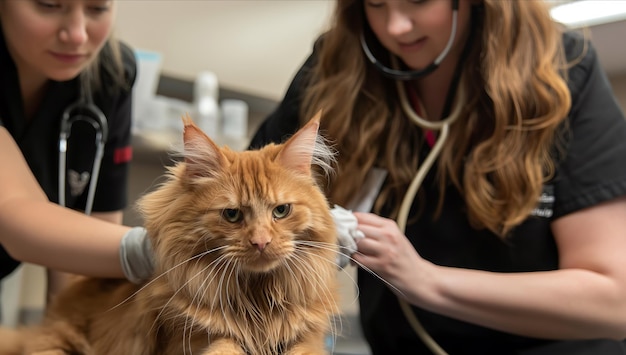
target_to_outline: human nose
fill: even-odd
[[[61,41],[72,44],[77,45],[85,43],[88,37],[87,30],[87,20],[85,15],[81,9],[76,8],[68,11],[63,22],[59,35]]]
[[[388,33],[391,35],[398,36],[410,31],[413,26],[412,19],[401,9],[392,9],[389,11],[389,15],[387,27]]]

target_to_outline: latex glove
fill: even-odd
[[[343,268],[349,264],[350,256],[358,249],[356,244],[359,239],[364,238],[364,234],[356,228],[359,226],[357,220],[350,210],[347,210],[337,205],[335,205],[331,210],[331,214],[334,220],[338,234],[339,252],[337,256],[337,265],[341,268]]]
[[[127,279],[133,283],[138,284],[148,279],[152,276],[154,269],[154,263],[152,249],[150,241],[147,235],[147,231],[142,227],[134,227],[125,234],[121,241],[119,250],[122,269]]]

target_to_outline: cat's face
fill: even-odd
[[[332,158],[332,153],[316,145],[318,122],[314,119],[284,144],[268,146],[257,151],[234,152],[226,148],[219,148],[190,121],[185,121],[185,160],[173,168],[170,180],[154,192],[143,198],[140,206],[146,219],[146,226],[153,240],[158,262],[163,270],[170,270],[182,263],[186,263],[184,277],[214,269],[233,274],[244,273],[265,273],[281,269],[288,272],[304,267],[314,262],[333,263],[336,243],[336,232],[325,197],[318,187],[311,171],[312,161]]]
[[[203,235],[203,244],[198,245],[195,252],[210,249],[220,249],[217,253],[228,261],[246,270],[264,272],[285,263],[286,259],[293,258],[296,245],[301,242],[314,242],[333,243],[334,233],[321,234],[307,232],[328,223],[326,219],[327,207],[325,200],[309,175],[296,173],[275,160],[276,156],[275,149],[266,149],[258,152],[252,152],[225,154],[228,162],[215,177],[190,186],[192,194],[188,211],[190,225],[195,229],[194,234]]]

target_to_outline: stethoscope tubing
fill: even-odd
[[[374,56],[367,43],[363,31],[360,36],[360,40],[363,51],[370,62],[386,77],[395,80],[401,107],[404,113],[419,127],[430,130],[438,130],[440,134],[435,144],[413,178],[403,198],[398,214],[397,223],[400,230],[405,233],[410,208],[424,179],[442,150],[448,136],[450,127],[460,116],[465,98],[465,93],[461,85],[457,92],[452,113],[447,117],[438,121],[430,121],[420,116],[412,107],[407,97],[404,86],[404,81],[413,80],[423,77],[436,70],[448,54],[455,40],[458,23],[458,0],[452,0],[452,19],[451,34],[441,54],[428,66],[420,70],[400,70],[396,56],[391,55],[391,67],[386,66]],[[436,342],[423,326],[415,314],[410,304],[402,298],[398,297],[400,307],[410,325],[427,347],[436,355],[447,355],[446,351]]]
[[[360,35],[360,42],[363,52],[371,63],[385,76],[391,79],[405,81],[414,80],[426,76],[438,68],[441,63],[446,57],[451,49],[455,41],[458,24],[458,0],[452,0],[452,20],[451,33],[446,45],[442,51],[433,61],[433,62],[424,68],[419,70],[405,70],[397,69],[397,67],[388,67],[375,57],[368,45],[365,36],[365,31],[362,31]]]
[[[66,168],[67,160],[68,140],[71,134],[72,124],[78,121],[83,121],[91,124],[95,131],[95,140],[96,150],[89,183],[87,199],[85,207],[85,214],[90,215],[92,211],[97,183],[99,176],[102,159],[104,155],[104,148],[108,135],[108,125],[106,117],[98,107],[92,103],[81,100],[67,107],[62,114],[59,141],[58,197],[59,205],[66,206],[66,177],[67,173]]]

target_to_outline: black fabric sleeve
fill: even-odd
[[[283,99],[278,106],[264,121],[253,136],[250,144],[249,149],[257,149],[269,143],[281,143],[297,131],[300,125],[300,108],[302,101],[302,97],[306,84],[309,71],[315,60],[315,51],[307,59],[303,65],[296,74],[289,87]]]
[[[126,207],[128,202],[128,179],[130,159],[132,155],[131,138],[132,88],[136,78],[136,61],[133,50],[126,45],[121,44],[123,62],[126,81],[126,86],[118,90],[108,90],[116,85],[113,78],[109,78],[106,83],[108,87],[104,89],[103,110],[107,115],[109,130],[109,134],[106,144],[93,207],[93,211],[107,212],[120,210]]]
[[[569,117],[566,139],[566,154],[560,163],[554,180],[556,197],[554,214],[555,218],[613,199],[626,194],[626,121],[614,95],[607,77],[600,64],[593,46],[589,44],[582,60],[569,71],[569,84],[572,100],[572,106]],[[582,47],[569,38],[569,44],[566,40],[566,48]]]

